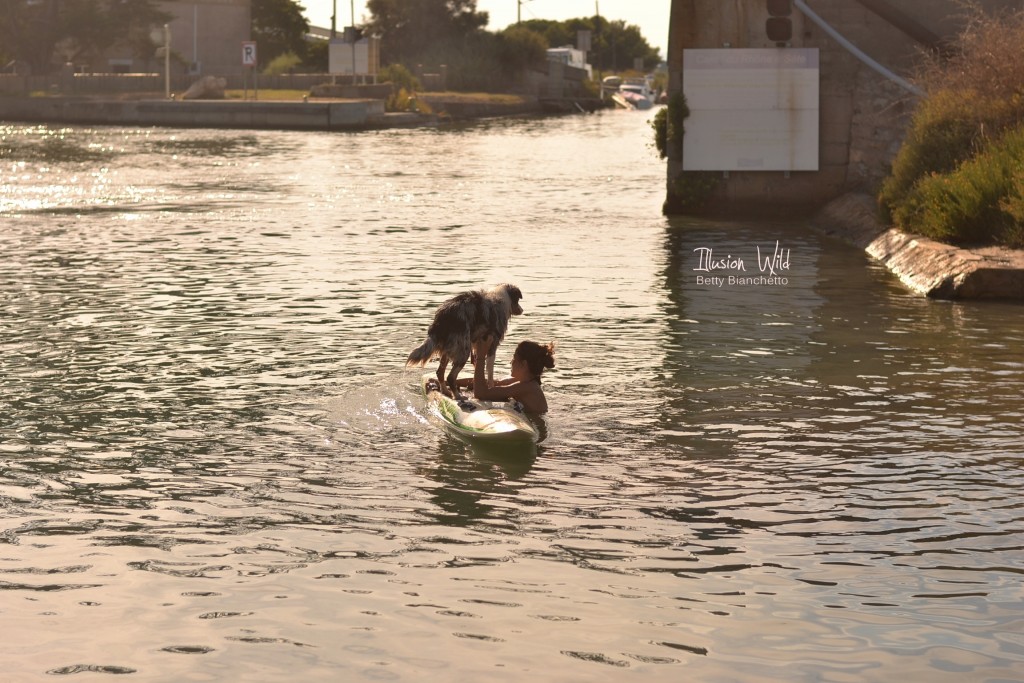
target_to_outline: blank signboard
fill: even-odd
[[[691,114],[686,120],[683,147],[683,170],[739,171],[818,171],[819,131],[819,57],[817,49],[776,48],[772,49],[684,49],[683,90]]]

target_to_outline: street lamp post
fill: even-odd
[[[170,99],[170,56],[171,34],[169,24],[164,24],[162,29],[158,28],[151,30],[150,37],[153,42],[163,41],[162,47],[157,50],[156,55],[160,56],[161,51],[163,56],[164,66],[165,99]]]
[[[164,24],[163,28],[164,38],[164,55],[165,89],[165,99],[170,99],[170,74],[169,70],[170,66],[170,48],[171,36],[169,24]]]

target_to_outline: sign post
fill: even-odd
[[[254,99],[258,100],[258,85],[256,73],[257,59],[257,43],[254,41],[242,41],[242,63],[243,67],[248,67],[253,76],[254,94]],[[245,79],[244,86],[244,98],[248,99],[247,79]]]

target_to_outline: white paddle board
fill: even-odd
[[[474,441],[499,442],[537,442],[540,433],[530,420],[523,415],[509,408],[499,407],[485,401],[471,400],[457,401],[441,392],[435,375],[427,373],[422,379],[422,390],[430,409],[439,419],[444,429],[455,436]]]

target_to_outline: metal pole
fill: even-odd
[[[354,14],[354,0],[351,0],[350,10],[351,8],[351,24],[352,30],[351,34],[352,44],[352,71],[353,75],[352,84],[354,87],[356,84],[356,38]]]
[[[170,64],[170,50],[171,36],[169,24],[164,24],[164,58],[165,80],[165,99],[170,99],[170,74],[169,70]]]

